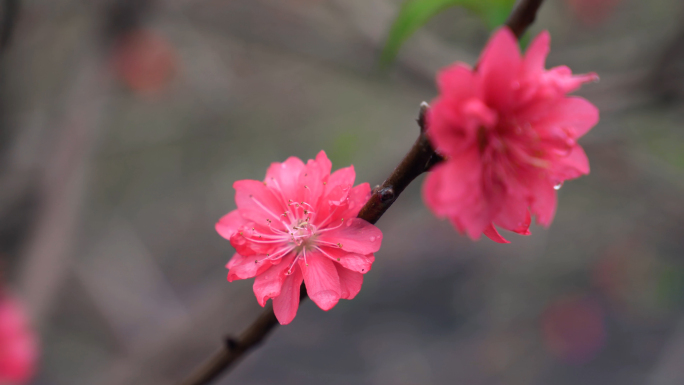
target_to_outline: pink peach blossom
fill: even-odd
[[[273,299],[274,313],[281,324],[288,324],[295,316],[299,305],[300,287],[304,281],[309,296],[322,310],[330,310],[341,299],[353,299],[361,289],[364,274],[368,272],[381,245],[382,233],[377,227],[356,216],[371,194],[368,182],[354,187],[355,173],[353,166],[341,169],[331,174],[331,162],[322,151],[305,165],[299,158],[291,157],[282,163],[273,163],[268,170],[264,181],[242,180],[235,183],[237,209],[224,216],[216,225],[216,231],[230,242],[237,252],[227,265],[229,281],[256,277],[253,288],[259,304],[263,307],[268,299]]]
[[[524,57],[520,53],[516,39],[508,27],[496,31],[484,51],[476,70],[459,62],[441,71],[437,78],[439,93],[427,115],[428,135],[436,151],[447,158],[427,178],[423,189],[426,203],[437,216],[448,218],[457,229],[477,240],[483,233],[497,242],[508,243],[493,225],[528,236],[532,214],[538,223],[547,226],[552,222],[556,208],[556,189],[565,181],[589,173],[589,163],[583,149],[575,142],[597,123],[599,116],[597,108],[583,98],[565,96],[585,83],[598,80],[595,74],[573,76],[569,67],[561,66],[545,70],[545,60],[549,51],[550,37],[548,32],[542,32],[530,45]]]
[[[23,310],[17,301],[7,295],[7,293],[0,293],[0,384],[24,384],[28,382],[34,374],[38,351],[36,339],[29,325]]]

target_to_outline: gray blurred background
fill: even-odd
[[[252,280],[228,283],[224,266],[234,251],[212,228],[217,219],[234,208],[232,184],[236,179],[262,179],[268,165],[293,155],[307,160],[324,148],[337,168],[355,164],[358,182],[381,183],[409,148],[419,132],[415,123],[419,102],[435,97],[434,76],[438,69],[459,59],[473,64],[490,33],[480,20],[462,9],[450,9],[437,16],[409,40],[388,72],[378,71],[377,60],[400,0],[3,0],[0,18],[12,33],[0,46],[0,250],[7,280],[25,300],[42,340],[40,370],[33,384],[60,385],[174,384],[219,347],[223,336],[243,330],[261,310],[252,293]],[[684,384],[684,128],[684,5],[680,0],[608,1],[546,0],[532,31],[550,30],[553,40],[548,66],[566,64],[576,72],[598,71],[602,82],[585,86],[580,93],[601,108],[601,122],[581,141],[591,161],[591,175],[565,184],[559,192],[559,209],[550,230],[533,226],[530,238],[508,234],[510,245],[471,241],[431,215],[421,202],[419,179],[377,224],[385,234],[384,244],[359,296],[325,313],[307,301],[292,324],[281,328],[218,384],[505,385],[679,385]]]

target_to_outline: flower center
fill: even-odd
[[[315,240],[317,237],[316,231],[316,227],[310,223],[308,218],[304,220],[298,220],[292,228],[290,232],[292,241],[295,247],[295,251],[298,253],[305,249],[311,249],[315,244]]]

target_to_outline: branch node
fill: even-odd
[[[385,204],[391,201],[394,201],[395,197],[395,193],[392,187],[385,187],[387,188],[382,188],[378,193],[380,198],[380,202],[384,204]]]
[[[238,346],[239,342],[233,337],[231,336],[229,336],[225,338],[225,345],[228,350],[231,351],[231,352],[236,350]]]

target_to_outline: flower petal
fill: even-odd
[[[305,165],[298,157],[291,157],[282,163],[272,163],[268,169],[266,174],[265,183],[272,188],[285,199],[292,199],[298,201],[300,200],[299,194],[302,187],[298,185],[300,174],[304,173]]]
[[[239,210],[234,210],[224,216],[216,223],[215,228],[218,233],[224,238],[230,240],[231,236],[237,232],[240,226],[244,225],[246,221],[240,214]]]
[[[352,218],[344,222],[339,228],[325,232],[319,237],[320,241],[336,244],[340,244],[342,249],[350,252],[362,254],[369,254],[379,251],[382,241],[382,232],[375,226],[360,218]]]
[[[547,136],[553,135],[554,132],[561,130],[563,134],[568,135],[574,139],[580,138],[598,123],[599,119],[599,111],[593,104],[580,97],[566,97],[549,107],[534,107],[538,111],[543,111],[544,114],[537,119],[530,121],[532,125],[543,134]],[[529,112],[525,115],[531,115]]]
[[[290,256],[281,259],[267,270],[256,277],[253,286],[253,290],[260,305],[263,307],[268,299],[276,297],[280,294],[282,285],[287,277],[286,272],[295,256]]]
[[[484,171],[477,148],[471,149],[457,157],[451,158],[438,167],[428,176],[424,190],[425,200],[429,207],[440,217],[449,217],[457,229],[464,231],[473,239],[478,239],[486,227],[491,223],[502,204],[505,191],[503,187],[493,181],[488,181],[483,178]]]
[[[265,256],[244,257],[237,263],[229,268],[227,280],[231,282],[235,280],[252,278],[268,270],[273,265],[268,261],[264,260]]]
[[[527,201],[524,196],[515,195],[508,193],[501,209],[494,221],[495,224],[509,231],[514,231],[523,229],[527,230],[530,224],[529,222],[525,222],[530,218]]]
[[[475,92],[476,88],[475,84],[476,80],[472,68],[466,64],[458,62],[439,71],[437,77],[437,86],[441,95],[443,95],[451,101],[455,102],[475,96]]]
[[[316,167],[318,167],[320,175],[327,176],[331,175],[332,164],[325,152],[326,151],[321,150],[317,155],[315,160],[316,162]]]
[[[513,99],[514,95],[516,79],[519,73],[522,60],[517,40],[509,28],[503,27],[496,31],[488,43],[480,59],[477,71],[481,77],[484,94],[483,96],[487,105],[494,108],[499,111],[507,111],[514,107]],[[517,87],[521,87],[518,82]]]
[[[289,324],[295,317],[299,306],[300,298],[300,290],[303,279],[303,276],[301,271],[296,265],[292,272],[284,281],[278,296],[273,298],[273,309],[276,317],[281,325]]]
[[[475,133],[470,131],[468,126],[463,122],[463,118],[460,112],[462,106],[461,103],[455,104],[444,98],[440,97],[433,101],[431,108],[427,111],[427,134],[436,151],[441,154],[451,156],[457,156],[474,141]]]
[[[493,225],[494,224],[490,224],[484,229],[483,234],[485,235],[492,240],[498,243],[501,243],[506,244],[511,242],[509,241],[508,241],[501,236]]]
[[[590,73],[578,75],[572,75],[572,71],[566,66],[559,66],[550,69],[543,74],[543,80],[546,84],[555,88],[556,92],[560,94],[566,94],[574,91],[580,88],[582,84],[598,81],[600,77],[595,73]]]
[[[246,257],[239,254],[240,253],[235,253],[228,263],[227,262],[226,268],[230,269],[231,268],[240,264],[244,263]]]
[[[336,305],[340,298],[340,281],[334,263],[319,253],[318,252],[307,253],[306,263],[303,258],[299,258],[299,266],[303,273],[305,283],[309,297],[322,309],[326,311],[330,309]]]
[[[251,228],[255,225],[248,222],[247,226],[242,226],[230,239],[231,246],[233,246],[238,253],[245,256],[262,255],[273,253],[273,250],[283,246],[287,242],[277,243],[265,243],[254,241],[248,237],[252,232]]]
[[[249,219],[254,220],[257,224],[266,225],[268,219],[278,224],[281,219],[280,215],[285,211],[285,208],[279,200],[267,186],[262,182],[254,180],[241,180],[235,182],[233,186],[237,192],[235,198],[237,206],[243,216],[249,214]]]
[[[525,71],[529,74],[534,74],[543,72],[545,69],[545,62],[550,50],[550,40],[551,40],[549,32],[545,30],[538,34],[528,47],[525,54],[524,63]]]
[[[336,266],[338,275],[340,280],[341,298],[350,300],[354,298],[358,293],[362,287],[363,279],[363,274],[353,271],[347,269],[343,267],[338,265]]]
[[[549,181],[540,179],[530,188],[534,195],[530,210],[532,214],[536,216],[536,222],[541,225],[548,227],[551,223],[555,214],[557,202],[556,192],[553,186]]]
[[[582,147],[575,145],[572,149],[569,155],[559,159],[553,163],[551,172],[549,173],[560,181],[577,178],[583,175],[589,174],[590,170],[589,161]]]
[[[526,210],[526,218],[524,222],[518,227],[511,230],[519,234],[527,236],[527,235],[531,235],[529,228],[531,224],[531,215],[529,211],[530,210]]]
[[[348,204],[346,210],[342,211],[339,215],[334,217],[333,220],[336,220],[338,217],[348,219],[357,217],[360,211],[366,203],[367,203],[371,196],[371,189],[369,183],[362,183],[352,188],[348,196]]]
[[[364,274],[371,270],[372,264],[375,259],[374,254],[364,255],[349,252],[338,248],[328,247],[320,247],[321,253],[333,261],[347,269]]]
[[[331,190],[337,186],[341,186],[350,188],[353,186],[356,176],[354,166],[339,169],[331,174],[327,181],[326,186],[326,192]]]

